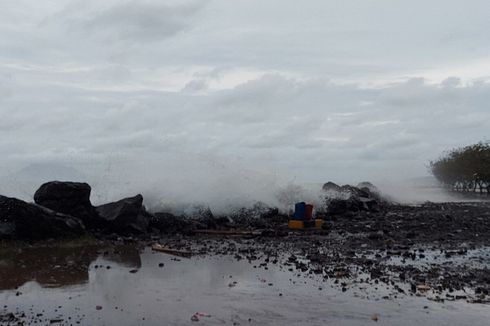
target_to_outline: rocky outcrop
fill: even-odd
[[[88,228],[92,228],[100,225],[97,213],[90,201],[91,188],[87,183],[69,182],[54,181],[45,183],[38,189],[34,195],[34,201],[40,205],[61,213],[70,215],[81,219]]]
[[[322,186],[323,191],[340,191],[341,187],[338,185],[330,181],[326,183]]]
[[[376,187],[370,183],[365,182],[360,184],[362,188],[346,185],[343,186],[338,189],[333,196],[330,193],[326,198],[327,215],[348,215],[362,211],[373,212],[379,212],[388,202],[379,193]]]
[[[148,213],[143,205],[143,197],[139,193],[137,196],[125,198],[121,200],[96,207],[96,211],[99,216],[106,224],[109,229],[117,233],[144,233],[148,231],[148,229],[152,215]]]
[[[357,186],[357,188],[371,193],[372,194],[379,195],[380,193],[379,189],[373,184],[372,183],[368,181],[363,181],[365,182],[360,182]]]
[[[85,229],[81,220],[75,217],[53,211],[47,208],[34,204],[28,203],[18,199],[0,196],[0,238],[7,239],[23,239],[38,240],[50,238],[72,237],[81,235],[85,233]]]
[[[198,228],[201,225],[197,222],[183,216],[177,216],[167,212],[158,212],[153,215],[155,216],[150,220],[150,228],[156,230],[161,233],[169,234],[180,233],[189,233]]]
[[[262,229],[269,228],[274,225],[278,224],[279,219],[286,223],[288,219],[287,216],[285,221],[283,216],[279,214],[278,208],[271,207],[262,202],[258,202],[249,208],[241,208],[236,210],[229,215],[233,227],[237,228],[254,229]]]
[[[195,204],[186,208],[183,213],[183,218],[189,220],[193,227],[197,229],[217,229],[230,227],[231,220],[226,216],[215,216],[211,210],[209,206],[200,204]]]
[[[143,205],[143,197],[139,195],[114,202],[95,207],[91,204],[90,199],[91,188],[87,183],[69,182],[53,181],[44,184],[36,191],[34,198],[36,203],[58,212],[74,216],[82,220],[88,229],[100,229],[107,232],[127,234],[147,232],[150,221],[152,217],[146,210]]]

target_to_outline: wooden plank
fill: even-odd
[[[153,245],[152,246],[152,250],[168,254],[177,256],[189,258],[191,257],[193,253],[189,251],[173,249],[166,247],[163,246],[159,244],[155,244]]]
[[[200,234],[217,235],[241,236],[256,236],[261,234],[261,232],[259,231],[255,231],[235,230],[213,230],[205,229],[203,230],[194,230],[194,233]]]

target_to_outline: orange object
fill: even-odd
[[[323,220],[319,219],[315,219],[315,228],[317,229],[321,229],[323,224]]]
[[[304,223],[303,221],[295,220],[289,220],[288,225],[289,228],[292,229],[303,229],[304,227]]]

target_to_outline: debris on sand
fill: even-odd
[[[262,232],[260,231],[256,231],[236,230],[212,230],[206,229],[204,230],[195,230],[194,233],[199,234],[215,235],[234,236],[257,236],[262,234]]]
[[[193,254],[191,251],[181,250],[165,247],[159,244],[153,244],[152,246],[152,250],[168,254],[181,257],[190,258]]]
[[[10,313],[0,314],[0,323],[3,324],[5,323],[7,325],[14,325],[14,323],[19,323],[16,325],[22,325],[22,323],[18,317],[13,314],[14,313],[8,312]]]
[[[209,318],[212,316],[209,314],[200,312],[196,312],[193,316],[192,314],[191,321],[197,322],[201,319],[199,318],[207,317],[205,318]]]
[[[419,284],[421,285],[417,285],[417,290],[423,293],[424,293],[430,290],[431,288],[430,286],[423,284]]]

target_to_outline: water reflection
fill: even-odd
[[[107,261],[114,262],[122,266],[137,269],[141,267],[141,259],[138,248],[131,246],[123,246],[110,248],[106,248],[97,246],[87,246],[83,247],[56,247],[26,248],[4,249],[0,254],[0,290],[10,290],[15,289],[30,281],[34,281],[38,283],[43,287],[55,288],[87,283],[89,279],[89,268],[92,262],[101,256]]]
[[[380,288],[360,290],[353,289],[344,293],[338,289],[330,288],[323,278],[289,271],[288,267],[269,263],[267,268],[260,268],[263,260],[250,263],[244,260],[237,261],[229,256],[194,256],[187,260],[156,252],[152,252],[150,248],[122,247],[86,247],[82,248],[45,248],[14,250],[0,253],[0,290],[0,316],[12,312],[27,324],[49,324],[53,320],[61,320],[60,324],[101,325],[190,325],[192,316],[198,311],[212,316],[200,318],[198,325],[229,325],[233,324],[250,325],[365,325],[372,322],[371,316],[375,313],[381,316],[379,323],[385,325],[442,324],[487,326],[490,313],[487,306],[469,306],[459,302],[440,303],[417,297],[403,296],[396,300],[377,300],[386,293]],[[17,290],[13,288],[29,281],[37,281],[41,286],[29,282]],[[82,286],[69,286],[82,283],[87,283]]]

